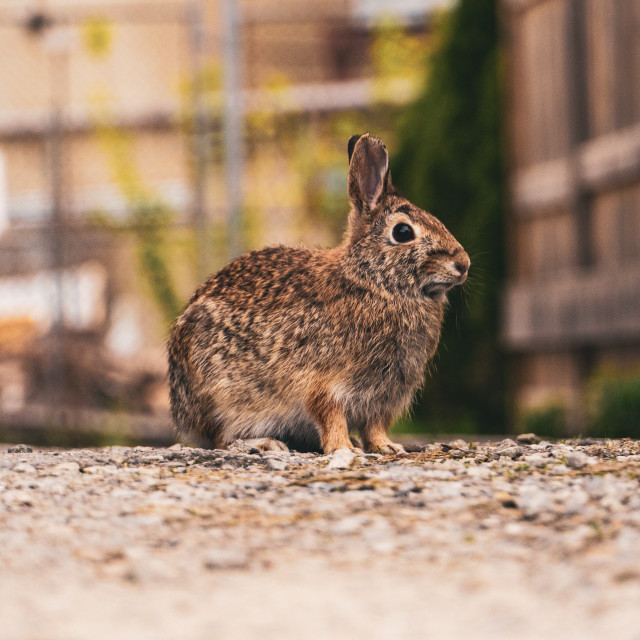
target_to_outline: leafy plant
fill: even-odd
[[[402,193],[441,219],[466,248],[472,261],[468,286],[450,293],[451,309],[445,322],[433,375],[428,378],[415,417],[426,425],[460,431],[460,423],[482,432],[499,432],[505,429],[505,375],[503,354],[499,346],[500,316],[499,294],[504,275],[503,224],[503,177],[501,157],[498,32],[495,0],[461,0],[458,4],[438,21],[436,39],[439,45],[425,67],[426,88],[406,113],[399,126],[399,149],[392,161],[395,182]]]
[[[590,431],[594,435],[612,438],[629,437],[640,438],[640,372],[628,375],[610,371],[602,371],[595,375],[590,381],[587,388],[587,403]]]
[[[520,431],[524,433],[533,433],[546,436],[555,437],[562,437],[567,435],[567,413],[566,408],[563,402],[559,400],[557,401],[552,401],[540,406],[526,410],[521,414],[519,422]]]
[[[168,232],[174,214],[165,203],[146,188],[134,162],[130,139],[126,134],[104,124],[97,127],[99,145],[108,158],[114,180],[126,200],[130,213],[129,218],[125,224],[120,226],[132,232],[137,239],[139,260],[142,272],[163,315],[166,325],[170,326],[181,311],[183,302],[177,291],[169,264],[168,251],[169,247]],[[112,227],[119,225],[111,222]]]
[[[82,26],[82,39],[85,50],[89,55],[95,58],[99,58],[105,56],[112,50],[113,42],[113,24],[105,18],[95,16],[86,20]]]

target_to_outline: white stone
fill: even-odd
[[[332,533],[336,535],[346,535],[355,533],[365,526],[370,520],[369,516],[361,514],[358,514],[349,516],[338,521],[331,529]]]
[[[12,471],[20,473],[35,473],[36,469],[33,465],[26,463],[19,463],[12,468]]]
[[[56,465],[53,468],[54,471],[74,471],[76,472],[80,470],[80,466],[77,462],[69,461],[67,462],[63,462]]]
[[[330,460],[327,466],[327,469],[344,469],[349,468],[357,455],[350,449],[345,447],[335,451]]]
[[[524,457],[525,462],[531,467],[539,468],[549,464],[550,460],[548,457],[541,454],[532,454]]]
[[[212,570],[234,570],[243,569],[247,567],[249,563],[249,558],[246,552],[240,550],[222,549],[211,549],[206,552],[203,563],[206,568]]]
[[[279,470],[281,471],[287,469],[287,461],[276,458],[267,458],[267,468],[274,470]]]
[[[584,453],[577,451],[569,452],[566,457],[567,461],[567,465],[571,468],[576,469],[581,469],[586,466],[588,461],[588,457]]]
[[[34,502],[32,493],[22,490],[7,490],[1,494],[3,503],[8,506],[32,506]]]
[[[536,518],[541,512],[552,510],[552,502],[550,496],[547,495],[545,491],[533,486],[522,487],[520,496],[516,500],[518,507],[523,511],[523,515],[528,518]]]

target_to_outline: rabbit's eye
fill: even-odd
[[[415,238],[415,234],[413,228],[409,224],[405,223],[399,223],[393,227],[392,236],[395,241],[399,243],[405,243],[410,241]]]

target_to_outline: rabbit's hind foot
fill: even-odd
[[[396,455],[407,454],[404,448],[401,444],[392,442],[387,435],[385,430],[379,430],[362,433],[361,434],[363,441],[363,448],[366,453],[377,453],[385,455]]]
[[[406,452],[404,448],[401,444],[389,441],[388,443],[380,445],[366,449],[366,453],[379,453],[385,455],[406,455]]]

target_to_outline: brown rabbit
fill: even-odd
[[[381,140],[367,134],[349,139],[348,194],[351,206],[345,238],[340,246],[326,250],[278,246],[255,251],[239,257],[211,277],[195,293],[172,330],[168,345],[172,413],[178,431],[204,438],[213,447],[224,447],[239,438],[274,438],[300,450],[321,450],[328,453],[344,447],[353,448],[348,431],[357,429],[366,452],[403,452],[402,446],[391,442],[387,434],[393,420],[407,410],[438,344],[447,290],[464,282],[471,262],[465,251],[440,221],[398,195],[391,183],[387,150]]]

